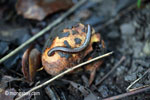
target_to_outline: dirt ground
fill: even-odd
[[[96,32],[100,33],[105,42],[106,52],[114,51],[112,55],[105,58],[103,63],[97,71],[93,82],[89,87],[88,83],[89,77],[89,73],[83,71],[73,74],[66,75],[54,81],[48,85],[36,90],[41,95],[29,96],[23,97],[26,99],[43,100],[100,100],[106,98],[106,100],[115,100],[107,97],[118,96],[119,100],[149,100],[150,98],[149,93],[150,95],[149,89],[146,89],[138,94],[133,92],[133,94],[129,93],[129,87],[131,85],[130,89],[140,88],[149,88],[150,80],[149,74],[150,60],[150,5],[149,1],[144,0],[141,3],[140,7],[137,7],[137,0],[89,0],[73,13],[63,21],[61,23],[68,21],[76,21],[81,22],[86,25],[86,24],[90,24],[94,28]],[[1,0],[0,5],[0,58],[11,52],[20,45],[26,41],[37,33],[61,15],[67,11],[65,10],[56,12],[50,15],[46,16],[43,20],[39,21],[35,19],[30,19],[26,18],[22,15],[18,14],[15,7],[17,0]],[[6,98],[5,91],[20,91],[25,92],[51,78],[52,77],[43,70],[36,73],[34,81],[29,83],[24,78],[22,71],[22,57],[25,50],[30,47],[28,45],[16,54],[0,64],[0,89],[1,95],[0,99],[7,100],[11,100],[15,99],[16,95],[8,95]],[[34,41],[35,46],[42,54],[42,50],[46,41],[50,37],[51,29],[38,39]],[[120,98],[118,95],[127,93],[127,91],[129,95],[124,95]],[[103,78],[107,73],[111,73],[107,77]],[[79,0],[73,0],[75,5]],[[139,81],[135,82],[136,79],[140,79]],[[116,66],[117,62],[119,64]]]

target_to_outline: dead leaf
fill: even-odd
[[[22,70],[23,74],[26,79],[29,79],[29,73],[28,75],[29,70],[28,66],[29,68],[29,61],[28,63],[29,58],[29,54],[31,50],[33,47],[31,47],[27,49],[24,53],[22,59]]]
[[[72,0],[18,0],[16,4],[16,9],[18,14],[22,15],[26,18],[31,19],[42,20],[48,15],[61,10],[65,10],[69,8],[73,5]]]
[[[86,66],[85,65],[85,70],[90,72],[89,87],[91,85],[95,77],[96,71],[101,65],[103,62],[102,60],[98,60],[98,61],[92,63]],[[91,59],[93,58],[89,58],[89,60]]]
[[[31,47],[27,49],[24,53],[24,54],[22,58],[22,71],[24,75],[24,76],[29,82],[33,81],[33,79],[37,71],[41,66],[41,53],[36,49],[34,48],[33,50],[33,47]]]
[[[30,81],[33,81],[33,79],[37,71],[41,66],[41,54],[38,50],[34,48],[35,49],[32,49],[29,55],[29,71]]]

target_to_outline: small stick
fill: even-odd
[[[125,56],[123,56],[118,63],[116,63],[114,67],[103,77],[100,81],[96,83],[96,87],[97,86],[103,82],[115,69],[125,60]]]
[[[144,88],[138,89],[134,91],[127,92],[119,95],[110,97],[103,99],[104,100],[115,100],[123,98],[129,96],[137,94],[145,91],[150,90],[150,86]]]
[[[145,71],[143,75],[131,83],[126,89],[128,92],[132,86],[139,81],[149,72],[150,72],[150,67],[149,69]]]
[[[65,13],[50,24],[45,28],[32,37],[21,45],[14,50],[12,51],[8,54],[2,58],[0,60],[0,64],[12,56],[15,55],[15,54],[26,46],[28,45],[35,40],[41,36],[53,27],[62,21],[73,12],[88,0],[82,0],[79,2]]]
[[[52,89],[51,89],[48,85],[45,89],[46,94],[49,96],[50,100],[58,100],[56,97],[56,96]]]
[[[28,91],[24,93],[24,94],[14,100],[19,100],[25,96],[38,89],[46,85],[59,78],[60,77],[61,77],[66,74],[82,66],[90,63],[99,59],[103,58],[112,54],[113,52],[114,51],[107,53],[103,55],[97,57],[87,61],[77,65],[71,68],[70,68],[67,70],[55,76],[49,80],[35,87],[34,87]]]
[[[141,86],[136,88],[131,89],[128,91],[127,92],[131,91],[135,91],[135,90],[147,87],[149,87],[150,85],[143,85],[145,86]]]

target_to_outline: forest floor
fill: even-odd
[[[33,96],[27,96],[24,98],[39,100],[60,100],[99,100],[110,97],[115,96],[122,100],[146,100],[150,99],[150,91],[147,91],[149,87],[150,81],[149,73],[150,61],[150,5],[148,1],[142,2],[140,7],[137,7],[137,0],[90,0],[82,5],[79,9],[75,10],[72,14],[63,21],[61,23],[65,21],[76,21],[81,22],[84,24],[90,24],[94,28],[96,32],[100,33],[105,43],[107,51],[114,51],[113,55],[105,58],[103,63],[97,71],[93,82],[90,87],[86,84],[88,84],[89,75],[85,72],[81,72],[74,74],[64,76],[53,82],[49,85],[41,88],[36,91],[40,93],[40,95]],[[68,10],[56,12],[47,16],[43,19],[38,22],[36,18],[34,19],[29,19],[24,16],[17,13],[15,6],[17,1],[15,0],[2,0],[0,3],[1,7],[0,8],[0,58],[11,52],[20,45],[22,44],[41,30],[43,29],[50,23]],[[21,70],[22,66],[22,56],[25,51],[30,46],[26,46],[16,54],[5,61],[0,65],[0,87],[1,95],[0,99],[7,100],[13,100],[17,95],[6,96],[3,91],[27,91],[41,83],[42,83],[51,78],[44,70],[38,72],[35,78],[34,82],[30,83],[30,84],[23,79],[23,74]],[[42,50],[51,30],[40,37],[34,43],[39,51],[42,52]],[[136,88],[144,89],[146,90],[137,94],[138,89],[134,90],[131,94],[129,91]],[[50,93],[54,95],[48,95],[47,91],[51,91]],[[111,73],[108,76],[104,77],[107,73]],[[73,4],[77,4],[77,0],[72,0],[76,3]],[[58,2],[60,0],[55,0]]]

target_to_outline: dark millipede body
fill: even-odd
[[[80,47],[75,48],[71,48],[61,47],[62,46],[55,47],[48,51],[48,56],[50,56],[54,53],[52,52],[59,51],[60,51],[72,53],[76,53],[81,51],[85,49],[88,45],[91,39],[91,27],[92,26],[88,25],[88,29],[85,41],[84,42]]]

